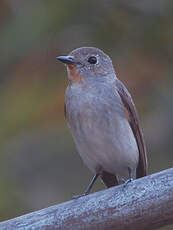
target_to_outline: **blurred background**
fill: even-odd
[[[111,56],[119,79],[123,81],[131,93],[137,106],[147,145],[150,174],[173,166],[173,124],[172,120],[173,108],[173,29],[173,2],[166,0],[147,0],[143,1],[135,0],[128,1],[98,0],[47,1],[43,0],[34,1],[12,0],[0,0],[0,7],[0,128],[0,221],[17,216],[71,199],[73,195],[82,193],[91,179],[92,175],[83,163],[78,155],[64,117],[64,99],[65,89],[68,84],[65,67],[56,60],[55,56],[67,54],[75,48],[83,46],[95,46],[101,49]],[[99,181],[92,191],[105,188]],[[172,229],[170,226],[163,229]]]

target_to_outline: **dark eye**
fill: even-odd
[[[96,64],[97,62],[97,58],[94,56],[92,56],[88,58],[88,62],[91,64]]]

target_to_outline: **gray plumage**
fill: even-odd
[[[137,167],[139,154],[135,138],[125,115],[124,107],[116,88],[116,79],[114,75],[114,81],[112,82],[107,81],[103,82],[94,81],[87,86],[75,85],[71,84],[67,89],[66,94],[66,114],[68,122],[70,128],[77,148],[83,160],[90,170],[95,173],[99,170],[103,170],[116,175],[116,174],[124,178],[129,178],[129,167],[133,173],[133,178],[135,178],[135,172]]]
[[[63,60],[67,65],[69,84],[66,91],[66,118],[78,151],[84,162],[93,173],[101,175],[105,185],[109,177],[111,179],[109,184],[112,184],[113,176],[125,179],[140,177],[146,175],[147,160],[146,159],[146,151],[142,133],[134,104],[132,99],[129,93],[125,87],[117,78],[110,58],[99,49],[90,47],[85,47],[74,50],[68,56],[68,62]],[[90,64],[90,57],[95,57]],[[96,60],[96,63],[91,63]],[[116,181],[114,185],[118,184]],[[59,59],[63,59],[61,56]]]

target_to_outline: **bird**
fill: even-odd
[[[101,50],[94,47],[82,47],[74,50],[66,56],[61,56],[55,57],[67,66],[68,86],[65,95],[65,116],[77,149],[83,161],[88,167],[94,175],[92,179],[84,193],[73,198],[84,196],[89,194],[97,178],[100,177],[102,181],[107,188],[115,186],[124,182],[126,184],[133,180],[147,175],[147,160],[146,147],[136,108],[131,96],[124,84],[118,79],[110,57]]]

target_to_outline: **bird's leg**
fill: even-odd
[[[128,178],[124,183],[124,187],[125,186],[129,183],[133,181],[132,171],[131,168],[128,167],[129,176],[129,180]]]
[[[71,197],[73,198],[71,199],[76,199],[81,197],[84,196],[88,195],[95,182],[99,175],[100,174],[95,174],[88,186],[86,190],[83,194]]]

